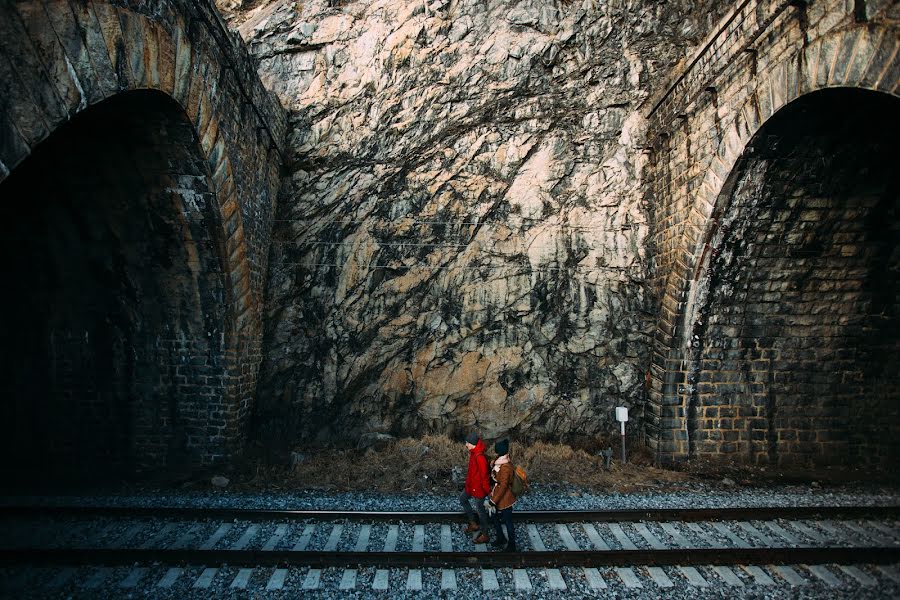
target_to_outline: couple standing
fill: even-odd
[[[489,515],[492,517],[496,535],[493,546],[510,551],[516,551],[515,535],[512,520],[512,507],[516,500],[511,488],[513,468],[509,458],[509,441],[505,439],[497,442],[493,448],[499,457],[490,463],[490,469],[484,453],[487,445],[474,432],[466,438],[466,447],[470,453],[465,488],[458,498],[468,519],[467,534],[479,531],[479,535],[473,541],[478,544],[489,542]],[[469,502],[474,497],[479,523]],[[506,536],[504,536],[501,524],[506,526]]]

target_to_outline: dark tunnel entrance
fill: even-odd
[[[4,288],[0,367],[3,457],[7,480],[53,476],[79,480],[115,477],[188,463],[207,436],[207,412],[224,385],[225,307],[221,255],[211,234],[214,199],[207,170],[193,128],[181,108],[167,96],[155,91],[128,92],[90,108],[52,134],[0,186],[0,200],[7,216],[7,231],[0,239]]]
[[[897,142],[900,138],[900,101],[893,97],[863,90],[837,89],[805,95],[780,111],[757,132],[733,171],[713,216],[717,227],[709,243],[691,322],[693,350],[688,432],[692,457],[730,456],[758,463],[805,465],[851,465],[892,466],[900,456],[900,321],[897,308],[900,285],[900,210]]]

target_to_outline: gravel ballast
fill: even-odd
[[[627,575],[609,567],[596,568],[607,588],[592,590],[585,569],[563,567],[555,574],[546,569],[499,569],[487,571],[469,568],[454,570],[456,590],[442,589],[442,569],[421,568],[421,591],[409,591],[410,570],[390,569],[387,590],[377,589],[378,569],[367,567],[355,569],[355,584],[352,589],[341,589],[342,582],[354,580],[343,568],[327,568],[317,574],[307,567],[288,567],[281,590],[269,590],[274,568],[254,569],[244,588],[233,587],[240,569],[221,564],[207,587],[196,587],[205,569],[187,565],[169,588],[159,586],[171,569],[163,565],[100,568],[0,568],[0,597],[31,598],[355,598],[464,598],[481,597],[592,598],[601,597],[698,599],[731,597],[752,598],[852,598],[861,600],[900,597],[900,583],[891,577],[899,571],[897,564],[886,571],[869,565],[857,565],[858,571],[847,572],[836,565],[824,565],[837,587],[830,586],[803,565],[793,567],[804,583],[793,586],[776,568],[760,566],[772,584],[761,585],[750,572],[738,567],[729,567],[743,586],[732,586],[712,567],[695,567],[707,585],[697,588],[679,567],[665,567],[654,575],[667,577],[673,586],[661,588],[644,566],[631,569],[642,588],[627,587]],[[889,488],[786,486],[775,488],[720,487],[697,484],[686,490],[619,494],[602,494],[572,487],[544,488],[537,486],[515,506],[521,510],[574,510],[796,506],[900,506],[900,491]],[[44,496],[0,496],[0,505],[49,505],[246,508],[356,511],[458,511],[454,495],[387,495],[370,493],[305,491],[292,493],[254,493],[224,489],[181,493],[166,491]],[[103,526],[101,539],[112,541],[128,534],[128,523],[89,523],[90,538]],[[346,521],[338,550],[352,550],[361,524]],[[217,547],[230,547],[251,524],[234,521]],[[396,550],[409,550],[413,528],[409,523],[397,523],[400,533]],[[539,523],[536,527],[550,550],[563,549],[551,533],[553,526]],[[425,549],[436,549],[440,526],[426,525]],[[253,545],[259,545],[274,534],[274,524],[261,524]],[[383,540],[384,523],[373,525],[370,550],[381,550],[378,540]],[[673,545],[668,533],[652,522],[648,531],[668,545]],[[298,539],[298,528],[291,527],[290,535],[280,540],[277,548],[290,548]],[[629,523],[622,527],[639,548],[648,545]],[[322,548],[329,532],[319,527],[309,547]],[[219,526],[213,522],[199,526],[198,537],[209,537]],[[570,527],[575,540],[584,548],[588,541],[580,528]],[[528,530],[523,523],[516,534],[528,549]],[[693,543],[699,542],[689,529],[680,530]],[[454,529],[454,548],[465,543]],[[319,589],[303,589],[318,577]],[[605,539],[615,540],[598,524]],[[488,589],[495,578],[500,590]],[[517,583],[531,586],[517,591]],[[134,541],[144,543],[143,532]],[[706,539],[707,544],[726,540]]]

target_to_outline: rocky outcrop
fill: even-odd
[[[648,291],[650,203],[642,191],[642,171],[651,157],[644,144],[640,106],[725,7],[711,0],[705,11],[684,0],[668,3],[526,0],[384,0],[369,2],[274,2],[230,15],[259,63],[262,80],[279,96],[292,118],[291,167],[282,189],[270,268],[265,356],[256,405],[259,431],[271,440],[354,438],[367,433],[456,432],[476,427],[487,438],[510,432],[518,437],[567,438],[609,433],[614,405],[639,406],[644,398],[655,303]]]

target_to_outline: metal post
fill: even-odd
[[[628,420],[628,411],[627,407],[616,407],[615,414],[616,419],[620,424],[621,441],[622,463],[626,463],[625,442],[625,424]]]

